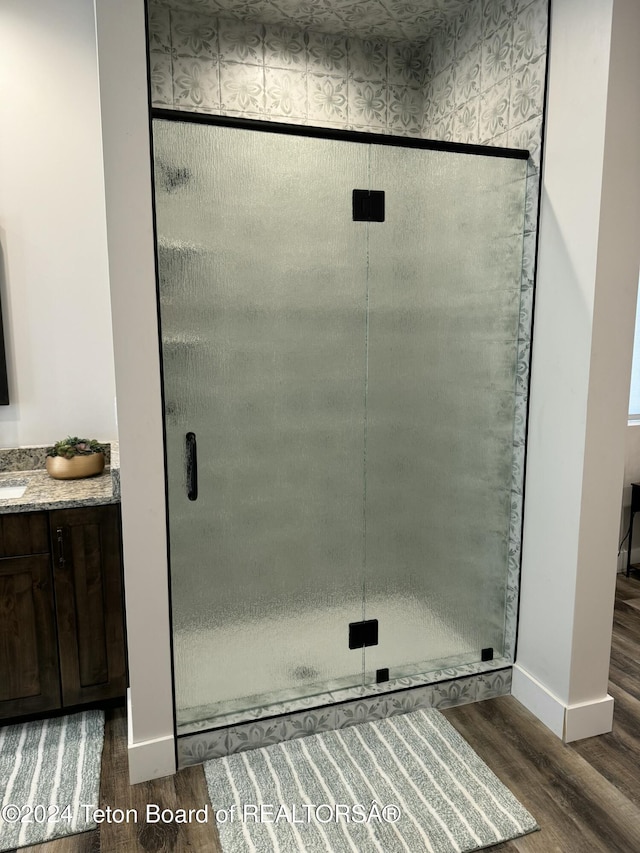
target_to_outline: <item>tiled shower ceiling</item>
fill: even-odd
[[[304,0],[300,2],[296,0],[152,0],[152,5],[216,16],[272,24],[277,24],[322,32],[345,34],[361,38],[377,37],[415,42],[423,42],[476,0]]]

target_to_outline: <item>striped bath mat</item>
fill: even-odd
[[[335,853],[401,853],[475,851],[537,830],[536,822],[440,713],[434,710],[423,710],[302,738],[209,761],[204,768],[224,853],[313,853],[320,850]]]
[[[0,728],[0,852],[40,843],[57,837],[79,833],[94,828],[93,812],[98,806],[101,758],[104,735],[104,712],[92,710],[68,716]]]

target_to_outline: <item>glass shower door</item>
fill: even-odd
[[[366,313],[366,224],[351,222],[351,189],[368,186],[368,152],[363,145],[154,119],[154,147],[164,381],[176,710],[179,730],[189,723],[363,682],[363,655],[347,647],[347,625],[363,618],[363,468]],[[197,452],[197,500],[188,463],[194,442]]]
[[[276,715],[294,700],[332,691],[334,700],[354,697],[351,688],[501,656],[505,630],[526,163],[522,160],[300,136],[158,119],[154,120],[155,187],[164,384],[176,713],[179,733],[248,718],[261,707]],[[353,189],[384,191],[384,221],[354,221]],[[350,648],[350,624],[376,621],[378,644]]]
[[[367,681],[375,681],[375,670],[388,668],[391,679],[482,660],[482,650],[499,658],[503,650],[508,569],[516,379],[526,166],[523,160],[394,147],[371,146],[371,187],[386,192],[386,221],[369,225],[368,372],[366,411],[366,617],[379,621],[379,644],[367,650]]]

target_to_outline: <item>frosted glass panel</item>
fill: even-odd
[[[168,467],[174,654],[178,724],[362,682],[362,652],[348,650],[348,623],[363,618],[363,498],[364,384],[366,364],[366,224],[351,222],[351,189],[368,183],[367,149],[354,144],[155,120],[154,137]],[[187,500],[185,435],[192,430],[197,436],[199,492],[197,501]]]
[[[269,713],[294,700],[366,685],[379,669],[390,668],[390,679],[480,660],[482,649],[503,650],[510,518],[526,162],[516,160],[302,137],[185,122],[154,120],[154,148],[168,478],[174,660],[178,729],[270,706]],[[352,221],[352,189],[384,190],[385,222]],[[363,619],[379,620],[379,645],[349,650],[348,625]],[[184,438],[192,431],[198,439],[198,499],[189,501]]]
[[[368,680],[377,668],[389,667],[391,678],[457,662],[480,661],[482,648],[492,647],[497,657],[503,647],[510,511],[510,498],[526,164],[522,161],[439,152],[373,146],[371,153],[371,189],[386,190],[386,222],[369,225],[369,307],[366,464],[366,614],[379,620],[379,645],[367,650]]]

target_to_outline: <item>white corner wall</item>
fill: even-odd
[[[634,311],[640,252],[640,174],[637,150],[640,134],[640,102],[636,94],[640,73],[640,5],[631,0],[553,0],[552,5],[548,103],[532,364],[529,441],[527,460],[519,640],[512,692],[566,742],[608,731],[612,724],[613,702],[607,691],[632,344]]]
[[[10,406],[0,406],[0,447],[48,444],[71,433],[107,440],[116,438],[115,392],[108,274],[93,0],[4,0],[0,5],[0,286],[9,373]]]
[[[172,690],[165,505],[164,456],[152,210],[144,0],[96,0],[96,16],[110,274],[116,381],[118,397],[125,588],[130,688],[128,698],[129,773],[131,784],[175,772],[175,747]]]

